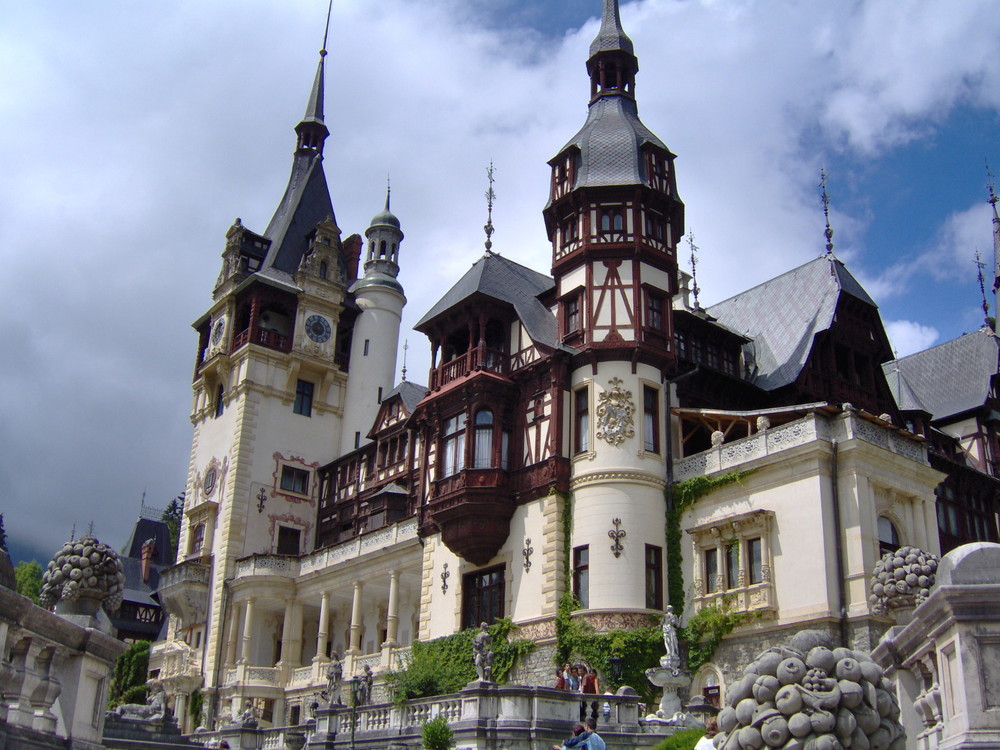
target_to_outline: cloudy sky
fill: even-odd
[[[76,523],[118,547],[125,541],[145,490],[148,504],[161,507],[184,488],[190,444],[190,383],[197,341],[190,325],[209,305],[226,230],[235,218],[262,232],[283,191],[322,36],[326,0],[182,0],[159,2],[50,0],[7,4],[0,33],[0,506],[17,557],[47,557]],[[698,247],[702,302],[708,305],[822,254],[823,222],[817,186],[821,166],[829,172],[836,251],[879,302],[891,339],[901,355],[975,329],[982,321],[973,253],[992,253],[984,158],[1000,172],[1000,16],[991,2],[635,0],[623,3],[622,16],[640,59],[637,92],[642,120],[677,154],[678,185]],[[387,174],[406,237],[401,249],[407,330],[482,252],[486,165],[496,164],[495,250],[546,272],[551,262],[540,212],[547,196],[548,161],[583,122],[589,90],[584,64],[602,3],[592,0],[334,0],[328,60],[326,169],[339,224],[346,234],[363,231],[382,203]],[[429,359],[426,338],[409,332],[409,380],[424,382]]]

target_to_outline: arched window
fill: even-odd
[[[487,409],[482,409],[477,412],[475,416],[474,451],[473,468],[480,469],[493,467],[493,413]]]
[[[321,261],[319,268],[319,275],[321,279],[326,279],[328,274],[328,265],[326,261]]]
[[[223,399],[224,391],[224,386],[220,383],[217,389],[215,401],[215,411],[214,413],[216,418],[220,417],[224,412],[224,403]]]
[[[387,245],[385,240],[380,241],[379,254],[379,258],[385,258],[387,253]]]
[[[877,524],[879,541],[879,554],[884,556],[887,552],[895,552],[900,546],[899,534],[891,520],[884,516],[879,516]]]

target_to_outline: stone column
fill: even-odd
[[[303,627],[303,608],[301,603],[296,601],[293,605],[292,611],[293,615],[292,628],[291,650],[290,655],[293,666],[298,667],[302,665]]]
[[[399,570],[392,570],[390,573],[390,582],[388,606],[387,621],[387,636],[385,645],[392,647],[398,645],[397,637],[398,633],[399,585]]]
[[[362,595],[363,583],[359,581],[354,581],[354,587],[352,613],[350,631],[350,641],[349,652],[356,655],[361,653],[361,640],[363,628],[362,619]]]
[[[228,636],[226,644],[226,667],[231,668],[235,665],[237,653],[237,643],[240,636],[239,631],[239,626],[241,611],[243,607],[243,602],[236,602],[232,607],[230,615],[230,619]]]
[[[251,656],[252,635],[255,616],[255,599],[251,597],[246,600],[245,606],[244,625],[242,639],[240,662],[249,665]]]
[[[939,555],[941,554],[940,543],[938,532],[936,511],[936,502],[933,500],[922,501],[927,531],[927,546],[923,551]]]
[[[327,661],[326,651],[329,640],[329,592],[322,592],[318,629],[316,653],[313,659],[314,662],[319,661]]]
[[[188,731],[187,722],[188,722],[187,711],[187,696],[184,692],[179,692],[176,697],[175,701],[174,714],[182,731]]]
[[[281,634],[281,647],[279,657],[279,664],[286,664],[291,661],[293,624],[294,616],[294,601],[286,602]]]

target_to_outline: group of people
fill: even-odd
[[[554,687],[561,690],[589,694],[597,694],[601,692],[597,670],[593,668],[588,669],[585,665],[572,665],[567,663],[556,670],[556,679]]]
[[[596,731],[596,721],[595,717],[589,717],[584,724],[576,724],[573,730],[573,736],[568,739],[561,745],[553,745],[551,750],[608,750],[605,742]]]

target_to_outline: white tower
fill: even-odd
[[[394,386],[397,349],[402,310],[406,302],[402,287],[397,280],[399,249],[403,236],[398,218],[390,211],[390,193],[387,189],[385,209],[374,216],[366,232],[367,244],[363,275],[350,288],[361,311],[355,323],[353,336],[342,433],[341,453],[349,452],[367,441],[365,437],[372,426],[382,399]]]

